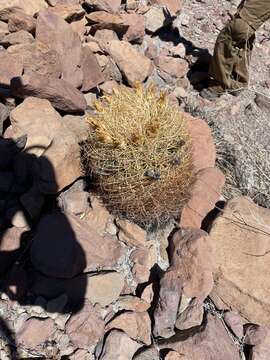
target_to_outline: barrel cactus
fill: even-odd
[[[126,218],[146,228],[156,224],[161,225],[167,222],[170,218],[179,216],[182,206],[187,201],[192,182],[192,160],[191,143],[185,120],[176,107],[170,105],[166,93],[157,91],[153,85],[145,88],[140,84],[136,84],[135,88],[119,87],[114,90],[112,95],[102,97],[95,105],[95,113],[88,117],[90,129],[88,138],[83,147],[83,163],[86,174],[91,176],[94,189],[102,199],[108,210],[117,216]]]

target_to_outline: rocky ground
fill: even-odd
[[[0,0],[0,282],[1,288],[0,311],[0,359],[143,360],[266,360],[270,359],[269,246],[270,219],[269,202],[269,78],[269,22],[259,31],[252,61],[250,86],[237,98],[227,94],[214,102],[203,100],[198,94],[207,75],[207,66],[217,35],[237,6],[237,1],[215,1],[137,0]],[[184,208],[179,220],[149,232],[126,220],[116,218],[106,210],[101,201],[91,190],[91,186],[81,167],[80,144],[86,139],[88,130],[87,114],[93,112],[96,99],[120,86],[132,86],[137,81],[154,84],[168,92],[170,100],[186,118],[192,142],[194,167],[196,178],[189,201]]]

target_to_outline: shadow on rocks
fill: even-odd
[[[38,146],[26,147],[27,137],[23,136],[16,140],[10,139],[5,139],[0,136],[0,291],[3,300],[0,300],[0,311],[2,315],[0,319],[0,338],[8,351],[10,360],[19,359],[17,351],[15,332],[12,325],[13,321],[8,311],[5,300],[9,298],[9,304],[15,301],[22,305],[36,305],[36,298],[29,290],[39,274],[47,279],[46,285],[50,294],[50,286],[57,286],[57,281],[72,282],[72,275],[83,271],[86,266],[85,255],[65,214],[61,212],[56,200],[57,182],[52,164],[43,156],[37,156],[45,150]],[[49,310],[46,303],[37,305],[43,306],[45,311],[57,312],[63,314],[78,311],[82,308],[86,289],[86,277],[84,281],[80,281],[80,288],[75,288],[81,301],[74,304],[68,302],[61,308]],[[64,249],[57,245],[57,240],[60,236],[65,238]],[[55,268],[58,272],[54,275]],[[46,263],[42,262],[46,258]]]

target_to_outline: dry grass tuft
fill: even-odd
[[[119,217],[123,216],[144,227],[148,227],[154,224],[162,225],[173,217],[179,216],[181,208],[188,198],[188,194],[192,183],[192,167],[191,144],[184,120],[176,108],[168,104],[166,93],[158,93],[153,85],[145,89],[138,83],[133,90],[122,87],[117,88],[111,96],[104,96],[101,101],[97,102],[95,116],[88,118],[90,129],[88,140],[83,145],[83,164],[87,175],[91,175],[97,191],[110,211]]]

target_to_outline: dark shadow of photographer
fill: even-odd
[[[86,266],[85,252],[77,240],[67,215],[61,211],[57,203],[57,187],[55,172],[53,166],[45,156],[34,155],[37,149],[42,151],[39,146],[26,148],[27,137],[23,136],[17,140],[0,138],[0,274],[0,291],[8,296],[11,301],[17,301],[21,305],[34,305],[37,295],[43,295],[47,301],[61,295],[71,289],[74,296],[70,296],[66,304],[56,311],[63,314],[78,311],[83,307],[86,288],[86,276],[80,275]],[[18,359],[16,337],[8,318],[0,318],[0,336],[7,345],[10,359]],[[20,212],[20,216],[24,217],[25,225],[22,229],[12,226],[12,220],[16,214],[16,209]],[[40,294],[31,294],[34,287],[39,287]],[[7,182],[7,175],[11,178],[10,183]],[[44,311],[50,311],[44,304]],[[43,279],[42,290],[40,279]],[[11,210],[10,204],[15,204]],[[27,202],[24,197],[27,193]]]

